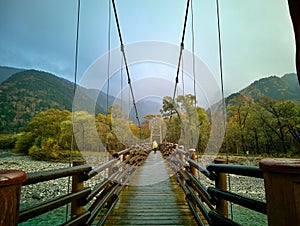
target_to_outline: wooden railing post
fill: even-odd
[[[189,155],[191,159],[192,160],[196,161],[197,157],[196,154],[196,150],[194,149],[189,149]],[[190,165],[190,170],[192,175],[196,178],[197,178],[197,169],[192,165]]]
[[[0,226],[12,225],[13,226],[18,224],[18,216],[20,200],[21,189],[21,185],[26,179],[26,173],[22,171],[16,170],[1,170],[0,173],[0,201],[1,205],[0,218]]]
[[[225,191],[227,191],[227,185],[226,174],[224,173],[217,173],[215,183],[215,187],[218,189]],[[226,217],[228,217],[228,203],[226,200],[220,199],[218,199],[216,205],[216,211],[220,214]],[[214,162],[216,164],[226,164],[226,160],[224,159],[215,159]]]
[[[264,159],[259,162],[259,166],[263,171],[265,185],[266,197],[267,208],[268,222],[270,226],[300,225],[300,159]]]
[[[112,165],[108,168],[108,177],[110,177],[113,173],[114,164]],[[117,152],[115,150],[111,150],[110,152],[109,150],[109,161],[113,159],[114,158],[113,155]]]
[[[188,152],[189,155],[191,160],[192,160],[196,161],[197,157],[196,154],[196,150],[194,149],[189,149]],[[190,172],[196,179],[197,177],[197,170],[194,166],[190,164]],[[195,208],[196,204],[196,203],[193,199],[192,201],[192,205],[193,204]],[[195,185],[192,183],[191,185],[195,191]]]
[[[180,153],[179,156],[181,161],[184,162],[185,161],[185,157],[183,153]],[[180,150],[184,151],[184,147],[185,146],[181,145],[179,147]],[[185,170],[184,166],[182,166],[181,169],[182,172],[186,171]],[[181,178],[181,181],[184,185],[185,181],[184,178]]]
[[[82,190],[83,188],[84,190],[84,182],[80,174],[74,174],[72,177],[72,193],[74,193]],[[71,204],[71,217],[73,218],[80,215],[84,212],[84,208],[83,207],[80,203],[80,200],[73,200]],[[73,166],[76,166],[85,164],[85,161],[83,160],[75,160],[77,161],[73,161]]]
[[[127,159],[127,153],[124,153],[122,156],[122,160],[124,163]]]

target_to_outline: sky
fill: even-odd
[[[287,73],[295,72],[295,47],[292,26],[289,15],[287,1],[283,0],[219,0],[220,6],[220,16],[224,88],[226,95],[236,92],[247,86],[252,82],[261,78],[273,75],[281,76]],[[6,66],[30,69],[36,69],[53,73],[74,82],[74,67],[77,15],[77,0],[0,0],[0,66]],[[186,3],[186,0],[115,0],[118,13],[125,50],[127,45],[148,41],[167,43],[179,48],[181,40]],[[77,82],[81,80],[91,65],[108,52],[109,8],[109,0],[81,0],[79,31],[78,73]],[[195,51],[196,56],[205,64],[220,86],[220,76],[216,4],[215,0],[193,0]],[[115,20],[111,13],[110,50],[119,49],[120,45]],[[185,51],[192,51],[192,35],[191,10],[188,19],[185,40]],[[142,71],[132,68],[132,77],[138,80],[140,76],[145,76]],[[169,76],[175,78],[175,73]],[[154,75],[156,70],[152,69]]]

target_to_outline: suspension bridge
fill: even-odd
[[[133,147],[117,152],[111,153],[111,160],[93,168],[82,161],[74,161],[72,167],[30,173],[14,170],[5,170],[0,173],[0,192],[2,210],[0,214],[0,225],[16,225],[71,203],[71,210],[66,219],[61,225],[240,225],[228,216],[228,203],[234,203],[256,212],[267,215],[269,225],[297,225],[299,221],[299,160],[285,159],[262,159],[259,167],[224,164],[226,159],[217,159],[206,167],[197,162],[195,150],[185,150],[169,143],[164,143],[159,146],[160,152],[155,153],[146,145]],[[46,200],[25,209],[19,209],[20,201],[20,192],[22,187],[53,180],[65,177],[72,177],[72,190],[67,194]],[[263,179],[265,184],[266,202],[239,195],[230,191],[227,186],[226,174],[236,175]],[[92,187],[84,184],[105,171],[106,177],[99,181]],[[215,182],[215,186],[206,187],[199,178],[199,174],[203,175],[213,182]]]
[[[16,225],[63,206],[71,205],[71,209],[62,225],[204,225],[240,225],[228,216],[228,203],[234,203],[254,211],[267,215],[269,225],[300,225],[300,165],[299,160],[285,159],[265,159],[260,161],[259,167],[234,165],[230,165],[224,159],[216,159],[206,167],[198,162],[195,150],[191,149],[187,150],[175,144],[163,142],[162,128],[154,123],[151,127],[151,141],[155,139],[160,142],[159,152],[153,153],[149,144],[136,145],[118,152],[110,152],[110,159],[106,162],[97,166],[93,167],[81,160],[72,162],[72,166],[64,168],[30,173],[16,170],[4,170],[0,172],[0,193],[2,210],[0,214],[0,225]],[[70,192],[24,209],[19,209],[21,188],[30,185],[65,177],[72,178],[72,188]],[[264,179],[266,201],[259,201],[231,192],[227,185],[227,174]],[[121,49],[137,123],[141,126],[133,89],[118,17],[115,2],[112,0],[112,4],[118,31]],[[187,4],[179,55],[178,65],[173,95],[173,102],[176,96],[183,50],[187,19],[191,1],[187,0]],[[84,183],[91,180],[103,172],[105,177],[93,186],[88,186]],[[199,178],[199,173],[214,182],[214,186],[206,187]],[[222,82],[222,57],[220,37],[220,25],[218,20],[221,80]],[[78,25],[77,30],[75,73],[75,86],[76,82],[78,47]],[[80,1],[78,1],[78,24],[80,12]],[[217,14],[219,19],[219,13],[217,8]]]

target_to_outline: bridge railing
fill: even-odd
[[[196,162],[196,153],[194,148],[184,152],[183,148],[172,144],[165,144],[161,146],[161,151],[168,161],[173,173],[186,195],[186,200],[199,225],[240,225],[228,218],[228,201],[268,216],[269,225],[296,225],[300,224],[299,209],[300,211],[300,160],[282,159],[269,159],[261,160],[260,167],[225,164],[226,161],[222,159],[215,159],[213,163],[205,167]],[[266,198],[266,202],[261,201],[239,195],[227,190],[227,174],[258,178],[264,179]],[[210,180],[215,182],[215,187],[208,186],[207,189],[197,177],[198,171]]]
[[[91,225],[96,218],[99,222],[98,225],[103,224],[106,218],[117,202],[119,194],[135,169],[139,165],[144,161],[149,153],[148,150],[138,147],[134,147],[118,152],[112,153],[112,159],[94,168],[82,161],[74,161],[72,167],[29,173],[27,175],[22,171],[0,171],[0,193],[4,200],[4,209],[0,214],[0,225],[15,225],[22,222],[71,203],[71,215],[68,221],[62,225],[81,225],[84,221],[84,225]],[[42,202],[38,204],[19,211],[21,186],[25,186],[51,180],[59,179],[65,177],[72,177],[72,189],[70,193]],[[96,184],[93,188],[84,186],[84,182],[86,182],[104,171],[108,171],[108,176]],[[101,211],[101,219],[98,218]],[[6,210],[10,210],[8,215]]]

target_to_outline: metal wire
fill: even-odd
[[[80,13],[81,4],[81,0],[78,0],[77,5],[77,12],[76,31],[75,51],[74,64],[74,80],[73,95],[75,96],[77,85],[78,64],[79,37]],[[72,165],[73,158],[74,144],[74,135],[72,130],[71,132],[71,143],[69,161],[69,167],[73,166]],[[66,214],[65,218],[67,222],[68,220],[69,204],[67,204],[66,207]],[[67,191],[68,193],[70,192],[70,188],[71,178],[69,175],[68,180],[68,184]],[[74,109],[72,105],[72,127],[74,124]]]
[[[176,91],[177,89],[177,85],[179,81],[179,76],[181,61],[182,55],[184,48],[184,43],[186,28],[187,21],[189,9],[190,0],[187,0],[187,2],[185,14],[183,30],[181,42],[180,46],[180,50],[178,63],[176,76],[175,78],[175,82],[173,96],[173,104],[175,101]]]
[[[126,55],[125,53],[123,41],[121,31],[118,17],[116,8],[115,1],[113,0],[112,1],[114,12],[115,18],[118,32],[119,40],[120,40],[121,50],[123,57],[126,71],[128,83],[130,90],[133,104],[135,112],[136,119],[138,123],[139,127],[141,127],[141,125],[137,108],[136,103],[132,86],[131,81],[128,65]]]
[[[108,117],[109,104],[109,100],[110,82],[110,60],[111,42],[111,7],[110,0],[108,0],[108,33],[107,42],[108,56],[107,73],[107,104],[107,111],[106,116]]]
[[[193,77],[193,84],[194,94],[197,101],[196,88],[196,79],[195,62],[195,42],[194,25],[194,16],[193,5],[193,1],[191,0],[191,19],[192,35],[192,52],[193,56],[192,61]],[[197,104],[196,100],[194,104],[195,106],[196,109]]]
[[[220,78],[221,82],[222,99],[223,111],[224,118],[223,119],[223,125],[225,133],[225,137],[226,135],[226,117],[227,119],[226,112],[226,107],[224,91],[223,72],[223,62],[222,45],[221,34],[220,15],[219,4],[219,0],[216,0],[216,8],[217,20],[218,36],[218,40],[219,58]],[[231,175],[227,174],[228,184],[229,191],[231,191],[231,183],[230,176]],[[226,140],[225,141],[226,159],[228,165],[228,150]],[[230,201],[230,206],[231,218],[233,221],[233,213],[232,204]]]

